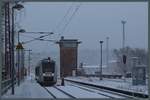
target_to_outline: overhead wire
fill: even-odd
[[[24,44],[37,40],[42,40],[38,37],[34,38],[34,39],[23,42],[21,43]],[[42,37],[42,36],[41,35],[41,37]]]
[[[73,7],[73,2],[68,9],[65,14],[61,20],[55,27],[53,31],[55,32],[56,31],[54,30],[59,28],[62,23],[63,25],[63,23],[68,15],[69,15],[69,13]]]
[[[36,37],[30,36],[29,36],[22,34],[21,36],[25,37],[34,38]]]
[[[67,22],[64,26],[61,33],[58,34],[58,36],[59,36],[64,33],[65,30],[75,15],[76,13],[79,9],[81,5],[81,2],[80,4],[76,6],[76,8],[71,16]],[[56,26],[56,28],[54,28],[52,32],[55,32],[57,27],[58,29],[60,26],[65,20],[67,16],[71,10],[73,6],[73,2],[66,12],[62,19]],[[36,40],[42,40],[40,39],[50,35],[52,34],[47,34],[45,35],[40,36],[28,41],[27,41],[23,43],[28,43],[33,41]],[[43,39],[42,41],[44,41]],[[47,41],[47,40],[46,39],[46,41]]]
[[[52,29],[54,30],[51,32],[55,32],[55,29],[60,27],[60,26],[63,22],[71,10],[73,6],[73,2],[66,12],[62,19],[56,26],[57,27]],[[31,41],[32,41],[43,38],[50,35],[51,34],[45,34],[47,35],[43,35],[35,38],[31,40],[25,42],[27,43]]]
[[[66,24],[65,25],[62,30],[61,34],[58,35],[60,36],[62,34],[64,34],[65,30],[71,21],[74,17],[77,12],[81,6],[81,3],[78,5],[77,6],[73,13]]]
[[[40,38],[37,37],[37,38],[31,36],[21,35],[24,37],[34,38],[34,39],[23,42],[21,43],[25,44],[31,42],[35,40],[45,41],[56,42],[58,41],[54,40],[47,40]],[[42,36],[41,35],[41,37],[42,37]]]
[[[67,16],[68,14],[69,16],[69,13],[73,7],[74,3],[73,2],[66,12],[62,19],[56,26],[56,28],[54,28],[52,32],[53,32],[57,31],[55,29],[60,27],[60,26],[65,20]],[[78,6],[77,4],[77,7],[69,19],[69,20],[65,25],[63,29],[64,31],[65,29],[68,25],[69,23],[72,19],[75,14],[78,10],[81,5],[81,2]],[[44,37],[49,36],[49,34],[45,35],[42,36]],[[57,34],[60,35],[61,35],[61,33]]]

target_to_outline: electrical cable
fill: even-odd
[[[53,31],[55,32],[55,29],[58,29],[60,26],[65,20],[67,16],[71,10],[73,6],[73,2],[70,7],[69,7],[67,11],[61,20],[56,26]]]
[[[62,33],[64,32],[66,28],[69,24],[73,18],[80,7],[81,6],[81,2],[79,5],[78,4],[75,10],[69,19],[69,20],[65,25],[63,28]],[[70,6],[65,14],[62,19],[57,25],[56,28],[59,28],[60,26],[63,22],[69,13],[73,6],[73,2],[71,6]],[[22,43],[25,44],[31,42],[35,40],[41,40],[41,38],[43,38],[50,35],[51,33],[48,34],[40,36],[28,41]],[[62,34],[58,34],[59,36]],[[56,30],[54,29],[53,29],[54,31]],[[44,33],[44,32],[43,31],[43,33]],[[44,40],[42,40],[42,41],[43,41]],[[47,41],[47,40],[46,39],[46,41]]]
[[[67,22],[63,28],[61,33],[64,34],[64,32],[67,27],[75,15],[79,9],[81,5],[81,3],[78,5],[77,6],[71,17],[70,17],[68,22]],[[59,36],[61,35],[60,33]]]
[[[60,26],[63,22],[71,10],[73,6],[73,2],[70,7],[69,7],[67,11],[60,22],[57,24],[56,28],[53,29],[54,32],[55,30],[55,29],[60,27]],[[24,42],[27,43],[32,42],[32,41],[43,38],[50,35],[51,34],[45,34],[47,35],[40,36],[31,40]]]

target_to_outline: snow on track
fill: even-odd
[[[125,98],[125,97],[114,94],[103,91],[97,90],[98,89],[93,89],[89,87],[83,86],[84,85],[80,86],[82,85],[76,85],[72,83],[70,85],[81,88],[82,89],[90,91],[94,93],[100,94],[106,96],[107,96],[111,98]]]
[[[144,86],[140,85],[136,86],[133,86],[132,83],[131,79],[126,81],[125,83],[124,80],[118,79],[105,79],[105,78],[101,81],[100,82],[98,78],[91,77],[93,78],[79,77],[68,77],[64,79],[71,80],[84,83],[88,83],[94,85],[107,87],[115,89],[128,91],[133,92],[145,94],[149,95],[148,94],[148,85]]]
[[[63,93],[54,87],[45,87],[48,91],[52,93],[56,98],[71,98],[69,96]]]
[[[95,93],[88,91],[82,89],[74,86],[60,86],[56,88],[62,89],[61,90],[66,92],[71,95],[72,95],[77,98],[109,98],[109,97]]]

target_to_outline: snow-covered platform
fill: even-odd
[[[54,86],[47,87],[43,87],[37,83],[34,79],[34,77],[28,77],[22,82],[21,83],[19,87],[16,83],[15,88],[15,93],[13,96],[11,93],[11,89],[7,91],[7,93],[1,97],[5,99],[11,98],[15,99],[20,98],[34,98],[54,99],[59,98],[57,99],[64,98],[64,99],[71,98],[76,98],[74,99],[81,98],[96,98],[94,99],[103,98],[124,98],[124,96],[122,96],[115,94],[107,93],[103,91],[98,91],[100,90],[93,89],[86,87],[86,88],[79,85],[73,84],[65,84],[65,86],[60,86],[61,81],[59,80],[57,84]],[[83,82],[90,84],[105,86],[110,87],[121,89],[123,90],[124,89],[120,87],[126,86],[127,87],[129,83],[127,82],[122,82],[118,80],[112,81],[114,80],[109,80],[103,79],[105,80],[100,81],[97,79],[92,78],[92,79],[87,78],[83,77],[72,77],[70,78],[65,78],[65,79]],[[145,94],[145,91],[144,92]]]
[[[21,83],[19,87],[16,83],[15,88],[15,93],[13,96],[11,93],[11,89],[9,90],[8,91],[5,95],[2,96],[2,99],[10,99],[27,98],[37,98],[35,99],[39,98],[44,99],[42,98],[47,99],[57,99],[55,98],[61,99],[78,98],[96,98],[94,99],[103,98],[110,98],[101,94],[91,92],[80,88],[68,85],[62,86],[58,85],[60,84],[57,84],[61,82],[58,82],[55,86],[45,87],[40,86],[34,79],[33,77],[28,77],[22,82]]]
[[[3,98],[6,99],[10,99],[27,98],[37,98],[35,99],[39,98],[44,99],[42,98],[47,99],[63,99],[76,98],[74,99],[83,98],[96,98],[94,99],[103,98],[110,98],[110,96],[107,96],[103,94],[98,92],[94,92],[87,88],[88,89],[85,89],[78,87],[70,85],[60,86],[60,81],[59,83],[60,79],[58,82],[55,86],[43,87],[36,82],[33,77],[28,77],[22,82],[21,83],[19,87],[16,83],[15,88],[15,93],[13,96],[11,93],[11,89],[9,90],[8,91],[5,95],[2,96],[2,100]],[[117,98],[121,98],[123,97],[117,96]],[[113,96],[114,98],[114,95]]]
[[[53,98],[44,88],[37,83],[36,82],[33,78],[32,80],[32,77],[28,77],[24,80],[25,81],[21,83],[20,86],[17,86],[16,84],[15,89],[15,93],[13,96],[11,93],[11,89],[9,90],[8,91],[5,95],[2,96],[2,98]]]
[[[98,86],[108,87],[109,88],[121,90],[126,91],[137,93],[139,93],[143,94],[148,95],[148,85],[141,85],[133,86],[132,84],[132,80],[130,79],[126,79],[126,81],[125,81],[121,79],[107,79],[99,80],[99,78],[93,77],[88,78],[86,77],[68,77],[64,79],[69,80],[70,80],[79,82],[86,83]]]

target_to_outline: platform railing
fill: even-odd
[[[2,95],[6,93],[8,90],[9,89],[10,89],[12,85],[11,81],[12,83],[11,79],[7,79],[7,80],[2,81]],[[16,84],[16,80],[15,78],[14,84]]]

